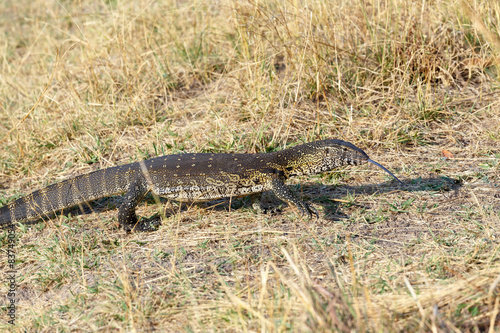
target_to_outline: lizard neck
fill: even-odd
[[[315,174],[322,171],[319,167],[322,163],[324,156],[323,150],[317,148],[307,144],[303,144],[276,152],[270,153],[270,163],[273,168],[283,172],[286,178],[293,176]]]

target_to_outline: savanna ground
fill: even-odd
[[[0,3],[0,196],[1,205],[51,183],[99,169],[161,155],[186,152],[267,152],[323,138],[340,138],[355,144],[396,174],[405,184],[399,185],[379,169],[369,165],[342,169],[335,173],[290,180],[290,186],[319,210],[320,219],[304,220],[270,194],[265,196],[268,204],[281,205],[281,214],[259,215],[252,210],[248,199],[223,200],[200,205],[183,205],[149,198],[139,206],[139,215],[163,220],[158,232],[126,234],[115,226],[119,197],[99,200],[91,205],[93,212],[71,214],[16,230],[16,327],[7,324],[7,284],[2,277],[0,328],[16,331],[235,331],[420,331],[425,332],[500,331],[500,109],[499,100],[500,4],[496,1],[310,1],[116,1],[73,1],[19,0]],[[1,234],[0,269],[7,271],[7,232]]]

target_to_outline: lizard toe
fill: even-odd
[[[306,215],[308,219],[310,219],[312,218],[312,214],[318,215],[316,209],[309,204],[305,202],[300,202],[300,204],[296,206],[299,210],[302,216]]]
[[[315,215],[317,220],[318,218],[319,220],[319,215],[317,209],[313,206],[311,204],[307,204],[310,214],[310,218],[312,218],[312,217],[311,213]]]
[[[282,210],[277,207],[266,207],[268,208],[263,208],[261,212],[266,215],[275,215],[280,213],[281,211]]]

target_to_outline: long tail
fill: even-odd
[[[137,171],[138,167],[134,163],[96,171],[57,183],[36,191],[5,206],[0,208],[0,228],[12,222],[24,222],[39,219],[45,217],[49,214],[77,205],[80,205],[103,197],[120,194],[126,192],[127,188]]]

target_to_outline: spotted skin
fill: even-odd
[[[256,194],[265,191],[273,191],[278,198],[297,208],[301,214],[310,218],[318,213],[314,207],[298,198],[286,187],[285,182],[288,178],[299,175],[309,175],[330,171],[346,165],[357,165],[368,162],[369,157],[365,152],[348,142],[332,139],[303,144],[277,152],[262,154],[220,154],[202,153],[170,155],[96,171],[57,183],[32,193],[0,208],[0,226],[15,222],[23,222],[45,218],[50,214],[77,205],[82,206],[93,200],[114,195],[125,194],[118,213],[118,221],[125,230],[149,230],[155,227],[138,221],[135,211],[137,205],[148,192],[180,202],[193,202],[206,201],[228,197],[238,197]]]

